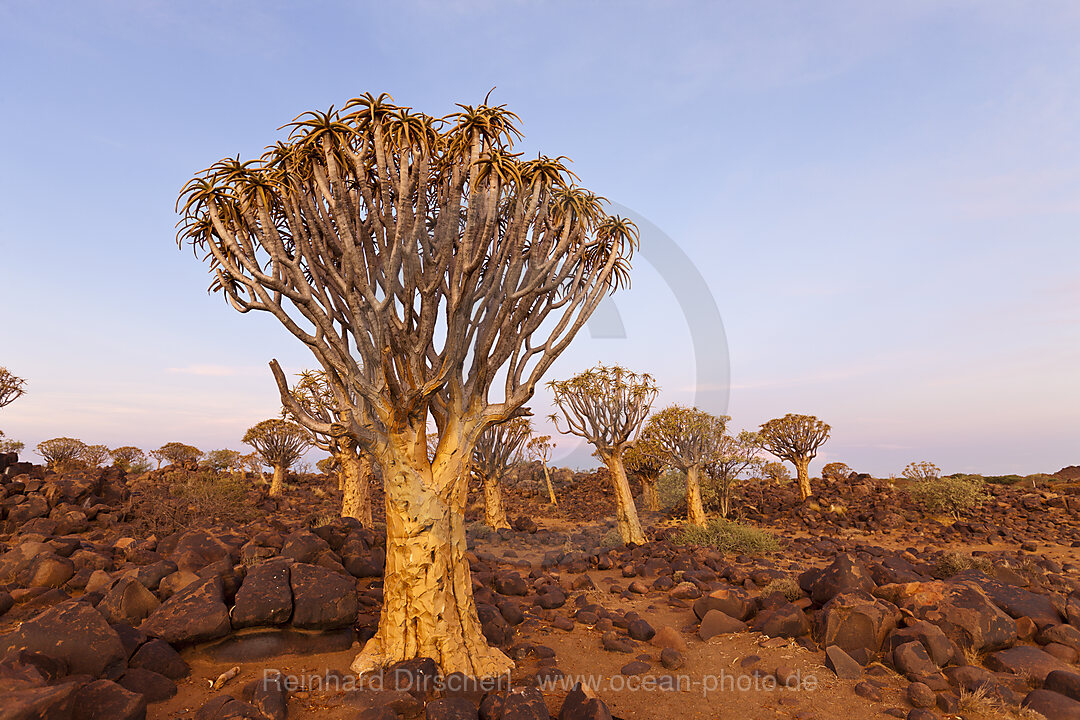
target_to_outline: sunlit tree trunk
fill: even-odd
[[[493,677],[508,672],[514,663],[498,649],[489,647],[477,616],[468,561],[464,516],[467,488],[462,453],[453,453],[457,458],[431,468],[422,429],[392,437],[392,446],[381,460],[384,476],[387,527],[383,603],[378,630],[352,664],[352,670],[361,674],[392,663],[418,657],[430,657],[436,661],[444,675],[459,671],[473,677]],[[450,440],[444,437],[439,440],[444,447]]]
[[[502,499],[502,492],[501,483],[497,478],[484,476],[482,481],[485,510],[485,524],[492,529],[510,528]]]
[[[549,496],[550,501],[553,506],[558,507],[558,502],[546,463],[542,461],[542,467]]]
[[[797,478],[801,499],[804,501],[811,497],[811,490],[810,479],[808,470],[809,460],[799,460],[794,463],[797,471]]]
[[[617,454],[612,454],[605,456],[604,460],[609,472],[615,493],[618,528],[622,542],[626,544],[644,545],[646,540],[642,529],[621,456]]]
[[[272,496],[278,496],[282,494],[286,475],[286,470],[284,466],[276,465],[273,468],[273,473],[269,493]]]
[[[371,527],[372,519],[370,491],[371,464],[370,459],[358,452],[354,445],[340,448],[337,454],[339,469],[338,473],[343,496],[341,516],[357,519],[363,527]]]
[[[706,518],[701,496],[700,483],[700,467],[697,465],[691,465],[687,471],[687,486],[686,493],[688,513],[688,521],[693,525],[701,527],[705,525]]]

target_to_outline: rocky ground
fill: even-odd
[[[962,522],[928,517],[890,482],[863,477],[816,484],[816,500],[800,505],[787,487],[746,484],[736,504],[744,521],[772,530],[781,538],[781,551],[757,557],[675,544],[675,524],[659,514],[644,514],[651,543],[637,548],[610,547],[613,506],[603,473],[554,472],[561,506],[552,509],[532,467],[508,484],[505,498],[517,529],[490,533],[472,525],[474,586],[484,633],[517,662],[511,677],[492,689],[437,676],[431,661],[413,661],[361,682],[347,673],[351,660],[375,627],[381,601],[382,537],[334,515],[341,498],[325,478],[295,478],[284,499],[271,499],[248,477],[205,486],[195,468],[171,468],[135,477],[113,469],[56,473],[0,455],[0,720],[19,718],[484,718],[843,718],[1080,718],[1080,488],[1074,480],[1038,487],[990,486],[991,499]]]

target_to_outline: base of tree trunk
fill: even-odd
[[[624,544],[644,545],[646,541],[639,519],[621,457],[610,457],[606,462],[613,485],[616,498],[616,512],[620,537]]]
[[[511,528],[502,500],[501,483],[496,479],[483,478],[483,490],[485,505],[485,524],[493,530]]]
[[[447,487],[436,482],[427,472],[386,461],[382,468],[394,468],[394,474],[386,484],[386,559],[383,587],[383,602],[378,629],[351,665],[352,670],[360,675],[397,662],[420,657],[431,657],[445,674],[460,672],[470,677],[495,677],[508,673],[515,663],[497,648],[490,647],[482,631],[473,595],[464,519],[466,484],[463,477],[455,477]]]

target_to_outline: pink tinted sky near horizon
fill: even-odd
[[[204,3],[7,4],[0,8],[0,51],[6,90],[0,128],[9,140],[0,177],[0,364],[29,379],[29,393],[0,412],[0,429],[31,446],[54,435],[149,449],[176,439],[207,449],[239,446],[244,429],[279,409],[267,362],[277,356],[291,373],[313,364],[303,348],[270,317],[241,316],[206,291],[206,268],[173,240],[175,194],[192,173],[225,155],[255,156],[294,115],[371,91],[437,116],[492,95],[523,117],[524,154],[569,155],[584,185],[650,220],[692,260],[723,316],[731,383],[728,403],[716,388],[699,388],[692,338],[721,330],[688,326],[671,285],[641,254],[630,289],[613,297],[625,336],[583,333],[548,375],[558,379],[604,360],[655,374],[663,390],[658,404],[696,400],[745,429],[787,412],[812,413],[833,424],[833,435],[814,466],[834,460],[886,477],[912,461],[931,460],[948,472],[1046,473],[1080,461],[1080,243],[1080,8],[1069,3],[936,2],[885,5],[852,1],[819,3],[504,3],[486,2],[370,4]],[[589,451],[558,437],[557,463],[587,466]],[[550,396],[542,389],[530,406],[547,433]]]

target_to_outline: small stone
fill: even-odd
[[[860,677],[863,671],[863,667],[842,649],[838,646],[833,645],[825,649],[825,665],[830,669],[841,679],[854,679]]]
[[[856,684],[854,688],[855,693],[860,696],[873,701],[878,702],[882,700],[882,693],[879,687],[867,681],[863,681]]]
[[[922,682],[913,682],[907,687],[906,696],[908,701],[914,708],[930,708],[935,706],[937,701],[937,696],[931,688]]]
[[[673,648],[667,647],[661,651],[660,658],[661,663],[666,669],[675,670],[682,668],[685,664],[685,660],[681,652]]]
[[[620,669],[620,673],[625,676],[630,676],[643,674],[649,670],[651,666],[646,662],[635,660],[625,665]]]
[[[742,632],[748,627],[741,621],[727,615],[719,610],[709,610],[704,616],[699,627],[698,635],[702,640],[706,641],[713,637],[723,634]]]

